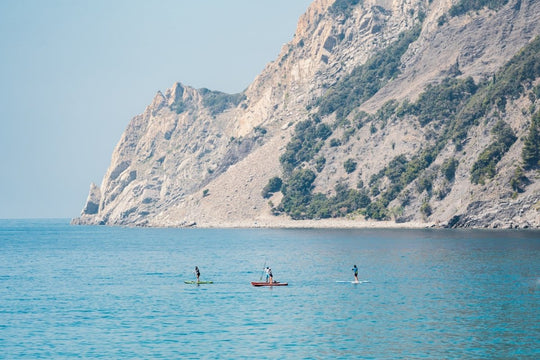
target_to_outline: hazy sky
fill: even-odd
[[[243,91],[264,67],[278,55],[282,45],[292,39],[298,18],[307,8],[311,0],[84,0],[0,0],[0,218],[77,217],[84,204],[91,181],[100,185],[115,146],[131,118],[145,110],[158,90],[165,90],[178,81],[197,88],[203,87],[233,93]]]

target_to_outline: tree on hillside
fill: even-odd
[[[529,169],[537,167],[540,165],[540,112],[537,112],[533,117],[529,132],[524,142],[524,145],[522,153],[522,157],[524,164],[524,169]]]

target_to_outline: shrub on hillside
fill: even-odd
[[[221,113],[227,109],[234,106],[238,106],[238,104],[246,98],[243,93],[235,94],[229,94],[217,91],[213,91],[205,88],[201,88],[200,93],[202,94],[203,100],[202,102],[204,106],[208,108],[210,113],[214,115]]]
[[[352,159],[349,159],[345,161],[344,166],[345,171],[349,174],[355,171],[357,166],[357,162]]]
[[[276,176],[270,179],[269,179],[268,183],[263,189],[262,194],[263,198],[268,198],[272,196],[272,194],[280,190],[282,186],[282,179]]]
[[[453,156],[452,158],[446,159],[443,163],[440,169],[442,174],[444,175],[447,180],[451,182],[454,181],[455,176],[455,172],[459,163]]]
[[[529,170],[527,169],[535,168],[540,166],[540,112],[537,112],[533,117],[529,131],[526,137],[524,142],[524,146],[522,152],[522,158],[524,165],[524,169]]]
[[[471,182],[475,184],[482,183],[487,178],[493,178],[496,174],[496,165],[510,148],[516,140],[516,136],[510,126],[503,121],[499,121],[494,127],[492,131],[496,138],[479,156],[477,160],[473,165],[471,172]]]
[[[449,10],[449,16],[454,17],[459,16],[467,13],[470,11],[475,11],[480,10],[487,7],[492,10],[497,10],[508,3],[508,0],[461,0],[452,6]]]
[[[329,10],[330,14],[337,15],[346,15],[350,12],[353,7],[362,1],[363,0],[337,0],[329,7],[328,12]]]

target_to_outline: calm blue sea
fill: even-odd
[[[108,359],[242,359],[540,359],[540,231],[412,230],[153,229],[68,226],[68,220],[0,220],[0,359],[27,359],[99,358]],[[263,266],[271,266],[276,281],[289,282],[289,287],[253,288],[249,282],[261,279]],[[201,269],[201,280],[213,280],[213,285],[188,285],[183,282],[194,279],[193,269],[196,265]],[[343,283],[353,279],[351,268],[355,264],[359,267],[361,284]]]

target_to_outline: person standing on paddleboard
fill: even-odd
[[[196,276],[197,282],[198,284],[200,277],[200,272],[198,266],[195,266],[195,270],[194,272]]]
[[[266,278],[266,283],[270,282],[269,281],[270,271],[269,267],[265,267],[264,272],[265,270]]]
[[[268,281],[267,282],[273,283],[273,276],[271,268],[267,268],[268,272],[267,274],[268,278]]]
[[[354,276],[355,282],[359,282],[358,277],[358,270],[357,265],[354,265],[352,269],[353,273],[354,271]]]

